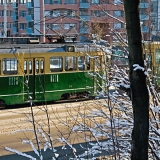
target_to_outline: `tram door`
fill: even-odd
[[[44,100],[45,95],[44,80],[44,58],[32,58],[34,59],[27,58],[29,59],[24,59],[24,101],[33,100]]]

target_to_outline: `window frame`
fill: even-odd
[[[50,72],[62,72],[63,70],[63,57],[61,56],[52,56],[54,57],[50,57],[49,61],[50,61],[49,65],[50,67]],[[54,63],[53,61],[53,64],[51,64],[51,60],[54,60],[52,61],[57,60],[58,60],[58,66],[57,64],[58,68],[57,67],[55,68],[50,66],[55,64]]]
[[[18,60],[15,58],[3,58],[2,60],[2,64],[3,74],[6,75],[13,75],[18,74]],[[15,69],[13,71],[12,68],[14,65]],[[10,64],[13,63],[15,64]]]

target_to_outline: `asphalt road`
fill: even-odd
[[[82,132],[72,134],[71,131],[72,128],[82,122],[90,123],[92,125],[87,118],[83,119],[84,118],[79,118],[79,114],[82,114],[88,116],[90,111],[97,110],[97,104],[95,105],[94,101],[88,101],[86,102],[68,103],[58,104],[43,106],[34,106],[33,108],[34,120],[35,126],[39,128],[42,126],[44,133],[48,133],[50,128],[50,134],[53,139],[52,144],[57,149],[57,153],[61,155],[57,160],[64,159],[69,159],[69,155],[74,158],[73,154],[69,148],[64,151],[61,146],[67,145],[64,143],[60,143],[57,138],[65,137],[69,143],[73,144],[73,146],[79,150],[80,142],[85,149],[88,145],[88,143],[84,142],[84,133],[80,133]],[[22,140],[31,140],[35,144],[35,148],[37,148],[35,138],[35,134],[30,130],[33,130],[33,123],[31,122],[32,116],[30,107],[22,107],[24,108],[19,108],[0,110],[0,160],[18,160],[16,159],[24,160],[29,158],[23,157],[13,153],[6,150],[5,147],[11,148],[20,152],[26,153],[33,156],[33,157],[37,157],[33,151],[29,144],[22,144]],[[43,152],[44,159],[48,160],[52,158],[52,154],[48,148],[45,153]],[[40,132],[37,132],[38,136],[41,141],[41,148],[43,148],[44,140],[40,134]],[[85,134],[91,137],[92,135],[86,131]],[[68,155],[66,158],[66,151]],[[49,128],[48,125],[48,119],[49,121]],[[81,149],[82,153],[83,151],[82,147]],[[69,126],[63,125],[68,124]]]

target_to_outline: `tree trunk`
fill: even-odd
[[[134,64],[138,64],[139,66],[144,67],[143,53],[142,46],[142,39],[140,23],[139,12],[139,6],[140,0],[124,0],[124,4],[126,23],[126,27],[128,36],[129,54],[129,66],[130,70],[129,74],[131,89],[131,97],[133,109],[134,123],[134,127],[132,133],[132,143],[131,160],[148,160],[148,146],[149,126],[149,97],[146,82],[146,77],[143,70],[138,69],[134,71],[134,67],[133,66]]]

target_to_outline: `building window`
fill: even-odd
[[[26,15],[26,11],[19,10],[21,11],[19,13],[20,17],[26,17],[27,13]]]
[[[87,15],[88,15],[88,9],[80,9],[80,14],[79,12],[80,16]]]
[[[44,14],[45,17],[58,17],[62,15],[62,11],[60,10],[56,10],[52,11],[50,10],[46,10]]]
[[[4,22],[0,22],[0,28],[3,28],[4,26]]]
[[[89,26],[89,24],[85,21],[81,21],[80,23],[80,27],[83,28],[88,28]]]
[[[0,15],[1,17],[4,16],[4,10],[0,10]]]
[[[114,4],[123,4],[123,0],[114,0]]]
[[[150,7],[150,11],[153,12],[158,12],[158,7],[157,7],[158,5],[158,1],[153,1],[149,2],[151,3]]]
[[[64,0],[64,3],[67,4],[76,4],[76,0]]]
[[[22,4],[26,4],[26,0],[20,0],[19,3]]]
[[[52,15],[52,11],[46,10],[45,9],[44,16],[47,17],[51,17]]]
[[[10,22],[7,22],[7,28],[11,28],[14,27],[14,23]]]
[[[10,11],[10,16],[15,16],[15,14],[16,16],[15,11]]]
[[[149,32],[149,27],[147,26],[143,26],[142,24],[141,29],[143,33],[145,33]]]
[[[76,28],[76,24],[74,23],[70,24],[72,23],[65,23],[64,25],[64,29]]]
[[[63,29],[62,24],[52,24],[52,29],[55,30],[59,30]]]
[[[28,28],[33,28],[34,24],[34,22],[28,22]]]
[[[0,10],[0,16],[3,17],[4,15],[4,10]],[[9,16],[9,12],[11,11],[7,10],[6,12],[6,16]]]
[[[68,11],[64,11],[64,15],[67,17],[75,17],[76,15],[76,10],[66,10]]]
[[[62,11],[60,10],[55,10],[54,12],[53,10],[52,17],[57,17],[62,15]]]
[[[103,12],[105,11],[99,10],[91,10],[91,16],[99,17],[104,16],[108,16],[106,15],[108,14],[104,13],[108,11]]]
[[[62,4],[62,1],[60,0],[52,0],[52,4]]]
[[[6,0],[6,4],[12,3],[16,1],[14,0]],[[4,0],[0,0],[0,5],[3,5],[4,4]]]
[[[44,0],[44,4],[51,4],[52,0]]]
[[[45,29],[47,30],[52,29],[52,24],[50,23],[45,23]]]
[[[9,12],[11,11],[7,10],[6,15],[9,16]]]
[[[26,23],[20,23],[20,29],[22,30],[26,29]]]
[[[92,0],[91,3],[94,4],[100,4],[100,0]]]
[[[120,22],[116,23],[114,23],[114,29],[119,29],[124,28],[124,24]]]
[[[109,0],[100,0],[100,4],[109,4]]]
[[[121,10],[112,11],[114,12],[114,17],[123,17],[124,16],[124,12]]]
[[[0,0],[0,5],[3,5],[4,4],[4,0]],[[8,4],[9,0],[6,0],[6,4]]]

